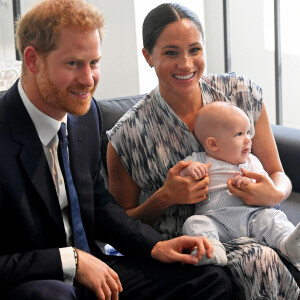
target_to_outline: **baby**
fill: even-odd
[[[221,101],[217,101],[206,105],[198,112],[195,122],[195,135],[198,141],[203,145],[205,152],[194,153],[184,160],[194,161],[186,168],[181,171],[181,176],[192,176],[196,181],[208,175],[210,179],[208,199],[196,204],[195,214],[187,219],[183,226],[183,234],[193,236],[199,235],[206,236],[214,246],[214,253],[212,258],[203,257],[198,264],[210,264],[225,265],[227,261],[226,252],[222,243],[241,237],[251,237],[262,241],[272,248],[280,251],[283,256],[287,258],[300,270],[300,222],[296,227],[290,222],[282,211],[271,207],[258,207],[246,206],[242,199],[230,193],[227,186],[227,181],[231,177],[235,186],[239,187],[242,185],[255,184],[255,181],[242,175],[241,168],[268,176],[258,158],[251,154],[250,122],[246,114],[239,108],[229,103]]]

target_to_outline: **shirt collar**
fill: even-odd
[[[21,82],[21,78],[18,83],[18,89],[20,96],[27,111],[34,124],[37,131],[39,137],[43,145],[47,146],[57,133],[61,126],[61,122],[56,120],[45,114],[35,107],[29,99],[26,94],[23,88]],[[67,113],[61,121],[67,124]]]

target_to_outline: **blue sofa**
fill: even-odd
[[[285,171],[291,180],[293,185],[293,190],[289,198],[280,205],[280,207],[287,215],[290,221],[297,225],[300,221],[300,130],[282,126],[272,125],[272,128],[278,148],[280,157]],[[103,168],[102,172],[107,181],[106,152],[108,141],[106,134],[107,130],[111,129],[121,116],[129,109],[141,99],[145,95],[136,95],[134,96],[97,100],[101,110],[103,118],[103,139],[101,148]],[[295,269],[291,264],[287,264],[287,266],[299,284],[300,282],[300,272]],[[0,91],[0,96],[6,92],[4,91]]]
[[[280,207],[287,215],[291,222],[293,222],[296,226],[300,221],[300,130],[277,125],[272,125],[272,128],[278,148],[280,157],[285,171],[291,180],[293,185],[293,191],[287,200],[282,203]],[[108,140],[105,132],[113,127],[120,117],[143,97],[143,95],[137,95],[133,96],[98,100],[98,103],[102,112],[103,118],[103,130],[102,159],[105,170],[106,168],[106,149]]]
[[[293,190],[289,198],[280,205],[280,209],[286,213],[290,221],[295,225],[300,222],[300,130],[276,125],[272,125],[272,129],[273,131],[284,170],[291,180],[293,186]],[[97,100],[103,116],[103,139],[101,148],[103,165],[102,172],[107,182],[107,173],[106,158],[108,139],[106,135],[106,131],[112,128],[122,115],[142,98],[145,95],[136,95],[134,96]],[[300,286],[300,272],[283,258],[282,259]]]

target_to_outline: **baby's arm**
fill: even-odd
[[[192,162],[189,166],[181,170],[180,173],[181,176],[184,177],[190,176],[196,180],[199,180],[208,175],[208,169],[210,165],[210,163],[208,164],[204,164],[200,162]]]

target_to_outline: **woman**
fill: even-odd
[[[193,135],[195,115],[202,106],[213,101],[229,101],[243,109],[251,121],[251,134],[253,138],[253,152],[261,161],[273,182],[265,178],[259,179],[253,190],[247,187],[237,188],[229,181],[229,191],[242,198],[247,205],[259,205],[274,206],[287,198],[291,190],[291,184],[283,171],[262,99],[261,89],[247,78],[233,74],[213,75],[203,75],[205,64],[203,49],[203,29],[196,15],[187,9],[177,4],[162,4],[155,8],[146,16],[143,26],[144,56],[150,66],[155,69],[159,82],[159,86],[138,103],[132,110],[125,114],[108,134],[110,141],[108,148],[109,187],[112,194],[130,215],[152,225],[166,238],[181,235],[182,225],[186,218],[193,214],[195,203],[205,200],[208,192],[208,177],[201,181],[194,181],[190,178],[182,178],[178,173],[189,163],[180,161],[193,152],[204,151]],[[299,290],[296,283],[273,249],[258,244],[252,239],[238,239],[227,244],[228,266],[239,289],[237,295],[242,299],[279,299],[298,299]]]

